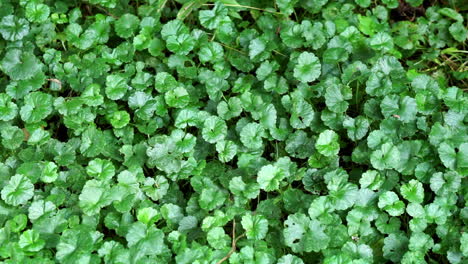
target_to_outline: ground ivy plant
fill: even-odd
[[[4,263],[62,263],[66,264],[131,263],[260,264],[345,263],[468,263],[468,131],[467,2],[460,0],[336,0],[1,0],[0,7],[0,261]]]

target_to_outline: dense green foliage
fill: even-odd
[[[134,0],[0,0],[0,259],[5,263],[116,263],[257,263],[261,264],[342,263],[468,263],[468,139],[467,52],[467,1],[371,0]]]

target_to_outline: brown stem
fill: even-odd
[[[456,67],[456,63],[449,57],[444,54],[441,56],[447,61],[449,62],[447,63],[452,70],[454,70],[454,67]]]
[[[244,233],[240,235],[236,238],[235,230],[236,226],[236,223],[234,219],[233,220],[232,238],[232,241],[231,248],[227,255],[217,262],[216,264],[220,264],[227,260],[231,255],[235,252],[236,248],[237,241],[241,238],[245,236],[245,233]]]

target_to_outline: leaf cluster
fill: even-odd
[[[341,263],[468,263],[468,148],[467,43],[467,8],[463,1],[371,0],[215,0],[88,0],[84,1],[6,0],[0,1],[0,260],[4,263],[118,264],[123,263],[260,263],[264,264]]]

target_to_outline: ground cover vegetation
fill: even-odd
[[[467,17],[467,1],[379,0],[85,0],[1,0],[0,7],[0,258],[3,263],[64,263],[68,264],[107,263],[232,263],[291,264],[314,263],[468,263],[468,176]]]

